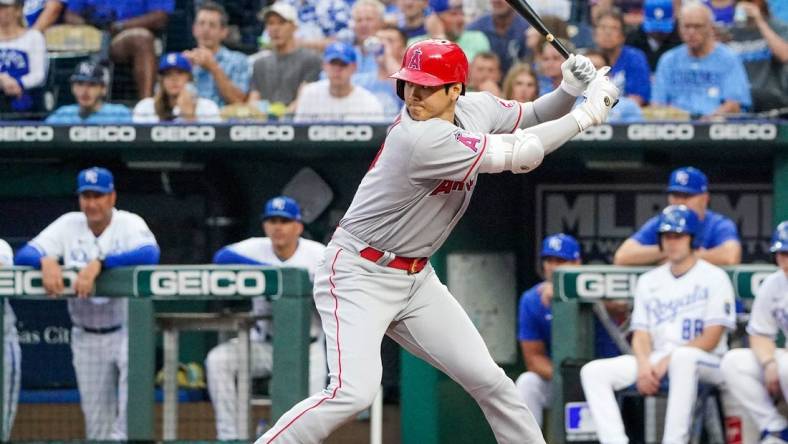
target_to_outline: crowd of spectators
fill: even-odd
[[[259,11],[236,11],[229,1],[195,1],[190,16],[191,36],[177,36],[195,44],[187,50],[172,52],[165,45],[175,37],[166,35],[175,0],[120,2],[101,0],[0,0],[0,111],[4,120],[48,118],[52,122],[105,122],[113,118],[138,122],[223,121],[240,119],[314,121],[391,121],[403,106],[389,75],[398,69],[407,45],[430,37],[456,41],[470,61],[468,91],[486,91],[506,99],[529,100],[552,91],[561,79],[562,56],[503,0],[484,2],[463,0],[263,0]],[[624,93],[611,121],[618,122],[668,118],[713,120],[757,115],[776,116],[788,114],[788,2],[775,0],[565,0],[532,2],[550,30],[574,52],[586,54],[599,66],[609,65],[611,77]],[[63,26],[73,31],[93,27],[103,35],[99,46],[77,56],[76,70],[67,74],[52,72],[49,60],[61,64],[69,58],[50,45],[50,35]],[[126,94],[115,94],[125,71],[127,79]],[[259,21],[259,29],[247,25],[249,12]],[[238,35],[249,30],[262,29],[260,36]],[[53,85],[60,85],[59,94],[52,98]],[[258,41],[251,50],[241,42]]]

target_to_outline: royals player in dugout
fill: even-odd
[[[410,352],[440,369],[463,387],[479,404],[499,443],[544,443],[538,424],[519,396],[513,383],[491,357],[487,347],[466,313],[437,277],[428,259],[444,242],[467,208],[479,173],[526,173],[537,167],[548,154],[585,129],[605,121],[620,92],[605,75],[610,68],[596,69],[586,57],[572,55],[562,64],[563,82],[555,91],[527,104],[502,100],[486,92],[464,94],[469,61],[457,44],[443,40],[428,40],[413,44],[407,50],[400,70],[391,76],[397,80],[397,92],[405,103],[330,242],[315,275],[314,296],[326,336],[330,382],[327,388],[296,404],[256,443],[320,443],[345,421],[370,405],[380,385],[382,370],[380,348],[383,335],[389,336]],[[586,101],[572,111],[576,97],[585,92]]]

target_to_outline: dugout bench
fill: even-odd
[[[557,269],[553,275],[554,295],[552,306],[553,321],[552,326],[552,359],[558,369],[564,362],[580,360],[589,360],[594,358],[594,302],[606,299],[628,299],[633,297],[638,276],[654,267],[586,266],[565,266]],[[733,267],[724,267],[732,281],[737,299],[752,299],[764,278],[776,270],[776,266],[764,265],[741,265]],[[564,379],[561,371],[554,371],[552,390],[551,420],[545,434],[547,442],[569,442],[573,438],[567,434],[568,424],[565,418]]]
[[[154,301],[202,301],[210,299],[246,299],[259,296],[268,297],[272,302],[273,316],[288,328],[280,328],[273,340],[274,359],[270,391],[272,402],[271,417],[275,420],[295,404],[308,395],[308,369],[309,331],[312,309],[311,286],[306,269],[244,266],[188,265],[163,265],[158,266],[121,267],[103,272],[96,282],[96,293],[110,297],[128,297],[128,384],[127,425],[129,441],[154,441],[154,434],[155,341],[156,333]],[[46,299],[40,271],[25,267],[0,268],[0,297],[15,297],[31,299]],[[76,275],[75,270],[64,270],[63,275],[67,288],[72,288]],[[169,335],[165,346],[171,350],[176,347],[174,335]],[[250,321],[240,318],[229,320],[241,326]],[[227,322],[215,326],[206,320],[207,327],[226,328]],[[0,418],[5,404],[0,389]],[[164,404],[173,407],[175,400],[171,398]],[[0,365],[0,381],[2,381],[4,368]],[[0,320],[5,306],[0,303]],[[0,328],[0,345],[4,341]],[[175,392],[170,381],[168,389]]]

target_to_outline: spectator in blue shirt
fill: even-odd
[[[542,410],[551,403],[551,381],[555,369],[551,357],[552,312],[551,308],[554,292],[552,278],[555,269],[563,265],[579,265],[581,261],[580,245],[574,237],[560,233],[546,237],[543,241],[540,256],[544,281],[527,290],[520,298],[518,313],[518,336],[527,371],[518,377],[516,384],[521,397],[533,414],[538,423],[542,424]],[[618,348],[601,325],[597,324],[595,328],[595,355],[599,357],[613,357],[620,354]],[[606,307],[609,313],[617,318],[628,311],[628,302],[608,301]]]
[[[106,31],[112,36],[109,51],[110,59],[116,63],[130,64],[139,99],[152,96],[156,74],[157,58],[154,47],[155,34],[165,29],[168,22],[168,15],[174,11],[174,0],[139,0],[135,1],[125,0],[69,0],[65,18],[67,24],[90,24]]]
[[[715,41],[712,23],[713,18],[710,10],[702,4],[692,3],[682,8],[679,20],[679,29],[683,44],[665,53],[658,63],[652,95],[652,104],[672,106],[687,111],[693,116],[709,116],[740,112],[751,105],[750,85],[743,64],[734,52],[724,45]]]
[[[491,13],[481,17],[469,25],[467,29],[483,32],[489,40],[492,52],[498,55],[501,65],[501,72],[507,72],[514,62],[518,61],[526,55],[525,34],[529,24],[511,8],[505,0],[490,0]]]
[[[194,80],[197,90],[201,97],[211,100],[221,107],[227,104],[244,103],[249,89],[251,74],[251,68],[245,55],[240,52],[230,50],[221,44],[228,35],[228,16],[223,6],[211,1],[206,1],[198,7],[192,31],[198,46],[192,50],[188,50],[183,53],[193,66],[193,72]]]
[[[37,30],[43,33],[50,26],[62,21],[67,1],[65,0],[24,0],[23,12],[29,27]]]
[[[737,227],[732,220],[709,209],[708,181],[704,173],[693,167],[682,167],[673,171],[670,177],[667,189],[669,205],[684,204],[699,216],[702,225],[699,231],[701,248],[697,252],[699,257],[715,265],[734,265],[740,263],[742,250]],[[636,233],[625,241],[614,254],[614,265],[651,265],[663,262],[666,257],[659,246],[658,225],[659,215],[648,220]]]
[[[611,67],[609,75],[622,92],[622,96],[630,98],[642,106],[650,101],[650,72],[645,54],[638,49],[624,44],[626,39],[624,19],[620,13],[613,11],[605,11],[598,15],[594,32],[594,40],[597,47],[607,58]]]
[[[106,68],[94,62],[81,62],[70,78],[72,92],[77,101],[77,104],[63,106],[58,109],[46,119],[46,123],[67,124],[114,124],[131,122],[132,118],[131,111],[123,105],[106,103],[103,100],[106,95],[109,75]]]

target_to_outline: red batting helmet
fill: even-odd
[[[397,94],[404,99],[404,81],[424,86],[436,86],[457,83],[466,84],[468,69],[468,60],[462,49],[456,44],[447,40],[425,40],[415,43],[407,48],[402,64],[401,69],[389,77],[397,79]]]

